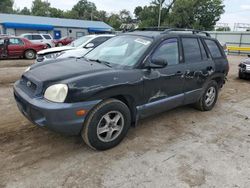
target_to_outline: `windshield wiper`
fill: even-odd
[[[102,64],[104,64],[109,67],[112,67],[109,62],[100,60],[98,59],[89,59],[87,60],[92,61]]]

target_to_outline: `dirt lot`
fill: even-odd
[[[230,57],[230,71],[229,80],[220,94],[219,101],[212,112],[201,112],[189,107],[183,107],[140,121],[138,127],[132,128],[124,141],[116,148],[103,152],[97,152],[90,149],[83,143],[79,137],[66,137],[34,126],[21,115],[17,109],[13,98],[11,82],[17,79],[26,67],[9,67],[1,66],[0,71],[0,146],[0,187],[125,187],[216,187],[235,187],[250,188],[250,182],[250,81],[237,79],[237,68],[238,62],[245,57]]]

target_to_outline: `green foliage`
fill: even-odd
[[[214,27],[216,23],[220,18],[221,14],[225,13],[224,12],[224,9],[223,0],[177,0],[174,5],[170,16],[170,21],[171,25],[175,27],[188,28],[192,28],[206,30],[213,30]]]
[[[12,13],[13,11],[13,7],[14,1],[12,0],[0,0],[0,13]]]
[[[134,9],[134,14],[136,18],[140,24],[140,27],[152,27],[158,25],[158,21],[160,8],[160,3],[162,8],[161,11],[161,26],[168,26],[184,28],[192,28],[206,30],[213,30],[216,23],[224,12],[223,0],[173,0],[169,1],[161,0],[152,0],[151,4],[143,7],[139,6]],[[131,14],[128,10],[122,10],[117,14],[113,13],[109,14],[105,11],[101,11],[97,10],[96,5],[88,0],[80,0],[75,4],[71,10],[65,11],[55,8],[51,7],[49,1],[39,0],[33,0],[31,9],[29,10],[26,6],[22,10],[18,9],[14,10],[13,7],[14,0],[0,0],[0,12],[5,13],[14,13],[28,15],[42,16],[66,18],[76,19],[93,20],[103,21],[107,23],[116,29],[120,28],[121,24],[129,24],[133,22]]]

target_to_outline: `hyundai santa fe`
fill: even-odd
[[[131,125],[136,125],[139,119],[187,104],[192,104],[201,111],[209,111],[215,106],[220,90],[224,84],[229,68],[227,59],[222,47],[216,39],[211,38],[208,33],[194,30],[180,29],[151,29],[144,28],[119,35],[105,42],[82,58],[71,58],[46,64],[35,64],[26,72],[22,76],[14,85],[14,95],[19,109],[30,121],[39,126],[70,135],[81,135],[88,146],[98,150],[103,150],[111,148],[119,144],[126,135]]]

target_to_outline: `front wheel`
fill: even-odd
[[[27,50],[24,55],[26,59],[30,59],[28,60],[33,59],[36,57],[36,52],[33,50]]]
[[[246,77],[246,76],[243,72],[239,71],[239,78],[241,79],[245,79]]]
[[[218,94],[219,88],[218,90],[218,85],[216,81],[212,80],[206,86],[201,97],[200,98],[196,103],[195,106],[198,110],[204,111],[208,111],[212,110],[216,103],[217,102]]]
[[[83,129],[81,134],[86,144],[92,148],[98,150],[104,150],[112,148],[119,144],[123,139],[126,135],[131,125],[131,118],[130,111],[126,104],[118,100],[114,99],[109,99],[104,101],[98,105],[91,111],[86,120],[83,126]]]

